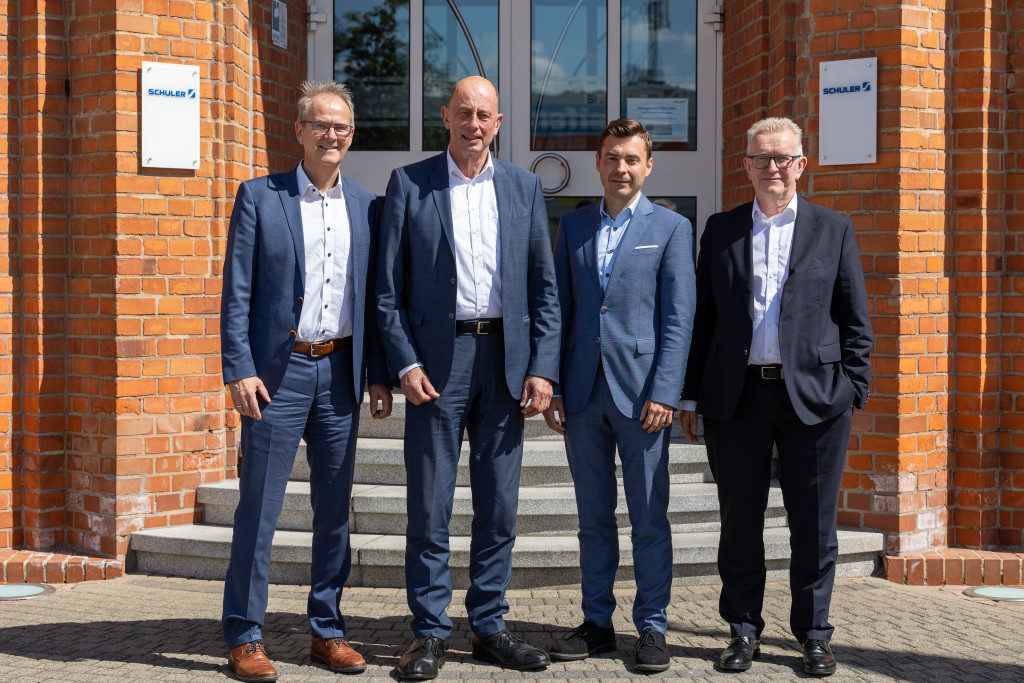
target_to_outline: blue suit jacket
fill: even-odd
[[[221,306],[222,371],[225,383],[257,375],[262,380],[272,397],[279,387],[291,354],[301,312],[305,270],[302,224],[296,173],[294,169],[283,173],[252,179],[239,185],[229,229]],[[388,384],[388,371],[381,347],[373,307],[365,307],[367,292],[373,292],[372,269],[367,268],[374,256],[375,235],[378,218],[377,198],[373,193],[347,178],[342,179],[352,238],[351,242],[353,293],[353,368],[355,402],[361,402],[367,377],[370,384]]]
[[[639,418],[646,399],[677,407],[682,389],[695,305],[695,287],[692,226],[686,218],[654,204],[642,195],[620,244],[606,291],[602,291],[597,269],[596,246],[600,220],[600,201],[562,216],[554,251],[558,288],[563,320],[562,383],[560,389],[567,414],[582,410],[590,396],[600,362],[617,407],[624,415]]]
[[[394,374],[419,361],[435,389],[442,392],[450,375],[455,334],[456,268],[446,152],[436,156],[393,171],[388,186],[381,222],[377,298],[379,324],[390,367]],[[494,186],[499,216],[501,294],[505,355],[505,377],[511,396],[519,398],[528,373],[557,381],[560,326],[547,216],[539,178],[513,165],[494,158]]]
[[[852,405],[862,409],[867,399],[870,376],[869,352],[873,341],[865,283],[853,225],[849,218],[799,199],[788,276],[782,294],[779,337],[786,389],[796,413],[804,424],[817,424],[846,411]],[[698,413],[724,422],[732,417],[743,388],[753,331],[752,202],[710,217],[703,235],[698,272],[698,305],[683,398],[698,401]]]

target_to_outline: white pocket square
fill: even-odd
[[[655,249],[659,247],[659,245],[641,245],[643,246],[639,246],[635,247],[635,250],[648,249]]]

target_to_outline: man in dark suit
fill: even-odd
[[[229,665],[239,679],[247,681],[276,681],[276,673],[263,648],[261,629],[266,611],[271,545],[286,486],[300,439],[306,438],[313,512],[313,545],[308,615],[312,634],[311,657],[340,672],[363,672],[365,660],[347,645],[339,602],[351,565],[348,518],[360,405],[368,381],[372,416],[383,419],[392,411],[388,369],[381,351],[374,306],[367,303],[377,219],[377,200],[373,193],[340,175],[340,164],[353,139],[353,107],[348,89],[336,83],[303,83],[294,133],[305,155],[293,170],[248,181],[239,186],[229,227],[221,310],[222,371],[234,405],[241,415],[240,501],[235,513],[231,551],[223,604],[223,630],[229,651]]]
[[[633,620],[640,637],[634,649],[634,664],[639,671],[657,672],[670,667],[665,634],[672,577],[672,536],[667,514],[669,495],[668,453],[673,415],[682,387],[695,303],[692,227],[686,218],[650,202],[640,191],[653,166],[651,137],[639,121],[618,118],[603,129],[595,162],[604,190],[603,200],[562,217],[554,252],[563,336],[560,394],[545,413],[546,422],[564,436],[574,484],[579,520],[584,622],[550,650],[553,660],[578,660],[616,647],[612,619],[616,604],[613,589],[619,558],[619,540],[615,512],[618,499],[614,454],[618,451],[630,520],[637,591],[633,606]]]
[[[790,119],[772,118],[757,122],[747,131],[748,145],[744,165],[754,190],[755,201],[709,218],[701,243],[697,276],[697,306],[680,417],[687,439],[697,441],[697,413],[703,415],[709,462],[718,488],[722,525],[717,565],[723,584],[719,612],[730,626],[731,642],[718,661],[723,670],[746,671],[759,652],[759,640],[764,624],[761,614],[766,576],[763,537],[773,443],[779,454],[780,482],[791,534],[791,630],[803,646],[803,668],[810,675],[830,675],[837,667],[829,643],[833,631],[828,616],[838,551],[836,513],[854,407],[864,408],[868,393],[872,337],[864,279],[852,221],[797,197],[796,185],[806,165],[799,128]]]
[[[466,605],[473,636],[473,657],[519,670],[547,666],[548,655],[508,634],[502,616],[509,610],[503,595],[510,580],[522,455],[523,419],[547,409],[558,372],[559,318],[546,211],[540,182],[535,176],[491,156],[487,150],[502,121],[493,84],[478,76],[459,81],[441,115],[451,137],[447,152],[392,172],[382,216],[377,298],[382,337],[392,371],[399,376],[407,404],[405,442],[408,518],[406,560],[406,585],[415,641],[399,662],[398,671],[403,679],[433,679],[443,664],[452,624],[445,611],[451,599],[449,529],[463,429],[468,432],[474,513]]]

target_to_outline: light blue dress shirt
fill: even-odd
[[[606,291],[613,268],[618,248],[631,220],[632,216],[642,194],[638,192],[632,203],[625,208],[613,219],[605,210],[605,202],[602,198],[600,214],[601,223],[597,234],[596,255],[598,275],[603,291]]]

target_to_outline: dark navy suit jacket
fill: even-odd
[[[779,337],[786,389],[796,414],[804,424],[817,424],[845,412],[852,405],[862,409],[867,399],[870,377],[869,353],[873,340],[863,272],[852,222],[844,216],[799,199],[788,276],[782,295]],[[731,418],[742,393],[753,331],[752,260],[752,202],[710,217],[703,235],[697,271],[697,308],[683,395],[683,400],[698,400],[698,413],[723,422]]]
[[[305,270],[300,198],[296,170],[253,179],[239,185],[230,222],[221,306],[222,371],[225,383],[253,376],[262,380],[272,398],[281,383],[294,343],[302,306]],[[366,379],[371,384],[388,384],[389,374],[381,345],[373,306],[366,307],[367,292],[372,298],[374,270],[368,267],[373,259],[378,216],[377,199],[373,193],[347,178],[341,178],[351,230],[352,275],[354,299],[352,319],[354,398],[357,404],[361,402]]]
[[[451,373],[457,288],[447,157],[442,154],[393,171],[388,186],[381,222],[377,298],[380,330],[391,369],[394,374],[419,361],[435,390],[442,392]],[[501,294],[505,357],[505,378],[511,396],[519,398],[528,373],[558,382],[560,329],[558,304],[546,209],[538,177],[500,159],[494,159],[494,185],[499,217]]]

